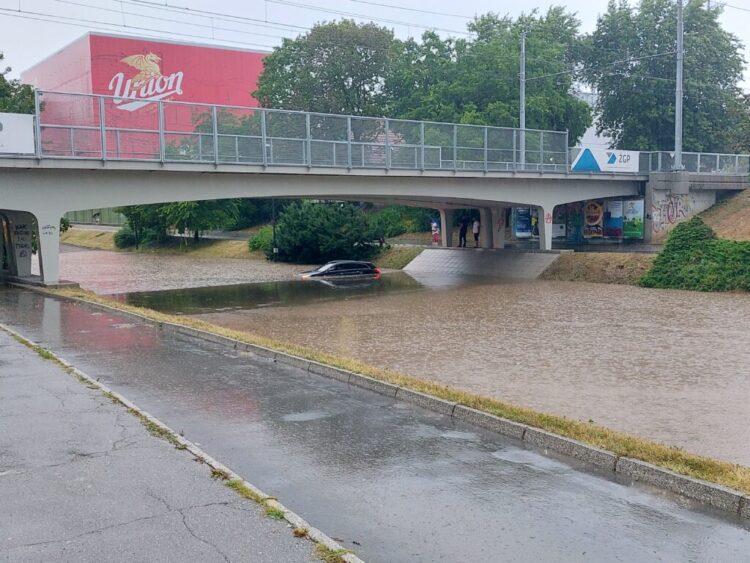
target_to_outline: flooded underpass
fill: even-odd
[[[102,251],[79,251],[67,246],[61,257],[62,274],[89,289],[161,311],[192,316],[223,326],[306,346],[513,403],[626,431],[706,455],[750,466],[750,295],[688,292],[575,282],[503,282],[499,280],[431,274],[415,278],[399,272],[386,274],[376,283],[338,285],[292,281],[304,267],[253,260],[198,259],[188,256],[162,256]]]
[[[554,282],[510,283],[477,278],[413,278],[401,273],[385,275],[379,282],[357,286],[334,287],[312,282],[287,282],[228,287],[189,289],[120,295],[121,300],[167,312],[190,315],[215,324],[310,347],[498,399],[640,435],[704,455],[750,465],[750,298],[740,294],[708,294],[597,284]]]

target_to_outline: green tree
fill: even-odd
[[[161,206],[158,204],[148,204],[146,205],[137,205],[118,208],[117,211],[125,216],[135,241],[135,246],[150,242],[164,242],[166,238],[167,223],[163,215],[160,211]]]
[[[410,40],[395,43],[390,73],[386,85],[391,115],[404,118],[511,127],[519,126],[520,95],[518,81],[521,31],[527,30],[527,128],[569,130],[571,143],[576,141],[591,123],[591,112],[587,105],[572,95],[574,74],[570,71],[581,60],[582,47],[578,32],[580,22],[561,7],[552,7],[542,16],[536,10],[515,20],[490,13],[476,19],[468,26],[476,35],[474,40],[442,40],[432,32],[424,33],[421,43]]]
[[[181,233],[192,231],[194,239],[198,240],[202,231],[221,228],[237,220],[239,214],[238,207],[238,199],[224,199],[222,200],[213,200],[178,202],[165,204],[159,207],[159,213],[163,218],[166,224],[175,228]]]
[[[319,263],[337,259],[366,259],[373,255],[374,249],[371,243],[373,237],[364,213],[354,205],[347,203],[322,203],[303,201],[288,206],[280,216],[276,230],[276,245],[279,250],[277,257],[281,261],[307,263]]]
[[[11,71],[11,67],[7,67],[0,72],[0,112],[17,113],[34,113],[35,110],[33,89],[29,85],[21,84],[19,80],[15,79],[9,80],[6,75]],[[4,55],[0,52],[0,61],[4,60]]]
[[[360,115],[383,115],[385,104],[383,86],[389,63],[389,55],[394,32],[371,23],[361,25],[349,19],[337,22],[317,24],[307,33],[295,39],[285,39],[280,47],[264,59],[264,70],[258,82],[258,89],[252,94],[265,107],[330,113]]]
[[[612,137],[617,147],[635,150],[670,150],[674,147],[676,19],[676,3],[672,0],[641,0],[637,7],[631,7],[626,0],[610,1],[607,11],[598,20],[596,29],[588,39],[588,51],[582,76],[584,80],[595,87],[599,95],[596,111],[598,131]],[[718,18],[721,13],[721,3],[715,2],[710,9],[704,0],[688,0],[684,13],[685,43],[684,122],[683,145],[687,151],[726,151],[731,149],[732,113],[739,100],[738,81],[742,78],[743,64],[739,40],[721,27]]]

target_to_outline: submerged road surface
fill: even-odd
[[[413,406],[251,355],[231,353],[201,341],[165,336],[156,327],[88,306],[58,301],[28,291],[0,289],[0,320],[52,350],[139,404],[251,481],[370,562],[425,561],[742,561],[750,552],[750,522],[705,509],[654,488],[623,482],[569,459],[530,449],[515,441]]]

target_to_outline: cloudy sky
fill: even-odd
[[[49,55],[89,30],[165,38],[192,42],[217,44],[269,51],[285,37],[293,37],[319,21],[347,17],[364,21],[373,20],[392,29],[401,37],[420,35],[427,28],[434,28],[444,35],[462,36],[467,22],[475,15],[493,11],[514,16],[537,7],[544,12],[550,5],[563,4],[578,15],[584,31],[592,31],[598,14],[606,9],[607,0],[528,0],[524,2],[503,0],[432,0],[428,3],[421,0],[0,0],[0,50],[5,53],[6,64],[13,67],[12,77]],[[750,0],[711,0],[725,5],[722,24],[746,45],[750,45]],[[750,92],[750,71],[746,70],[743,87]],[[745,47],[745,58],[750,60],[750,49]]]

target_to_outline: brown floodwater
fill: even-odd
[[[439,289],[395,292],[350,299],[196,314],[200,318],[227,327],[255,332],[280,340],[297,343],[513,403],[626,431],[706,455],[750,466],[750,295],[711,294],[586,283],[527,282],[471,284]]]
[[[626,431],[699,453],[750,466],[750,295],[687,292],[598,284],[554,282],[505,283],[496,280],[452,279],[434,276],[416,281],[405,274],[386,275],[378,283],[336,288],[309,282],[272,282],[292,278],[302,268],[268,262],[104,252],[64,252],[61,265],[64,276],[100,293],[129,293],[118,298],[156,309],[199,317],[217,324],[315,348],[509,402]],[[219,287],[243,282],[267,282],[233,287]]]

